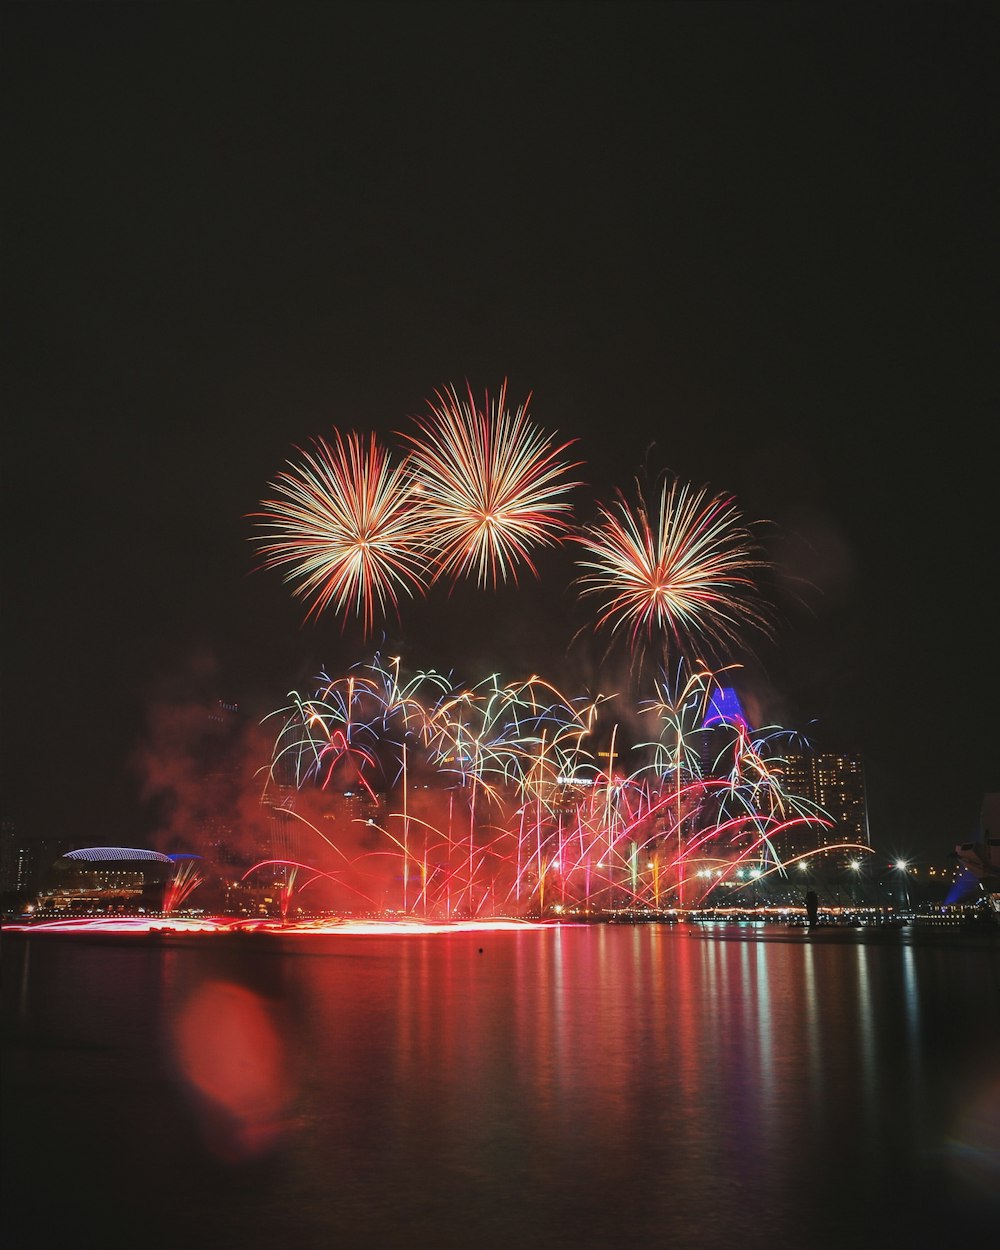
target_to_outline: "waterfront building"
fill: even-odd
[[[4,820],[0,826],[0,894],[7,900],[26,900],[34,898],[45,874],[55,859],[73,845],[71,841],[64,839],[40,839],[23,836],[12,821]]]
[[[162,909],[166,885],[175,873],[174,861],[167,855],[146,849],[111,847],[95,847],[70,851],[56,860],[46,874],[38,894],[38,909],[42,914],[49,912],[65,913],[154,912]]]
[[[819,823],[809,826],[808,833],[799,836],[802,851],[815,850],[845,842],[870,846],[867,797],[863,762],[859,753],[850,751],[800,751],[786,753],[781,768],[783,787],[788,794],[803,799],[816,806],[829,818],[829,826]]]

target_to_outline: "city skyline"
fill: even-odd
[[[164,824],[158,850],[77,847],[78,840],[33,849],[4,828],[3,891],[36,903],[39,918],[135,911],[176,916],[193,906],[198,915],[298,917],[329,914],[411,915],[440,920],[638,913],[655,916],[680,908],[799,906],[806,885],[820,889],[825,907],[869,891],[893,910],[902,873],[909,881],[908,899],[922,898],[926,886],[956,887],[934,901],[969,902],[974,882],[958,883],[959,864],[932,866],[925,884],[919,867],[870,844],[863,761],[856,756],[810,751],[794,733],[752,726],[735,690],[717,683],[727,675],[698,671],[642,710],[642,743],[612,704],[568,703],[546,683],[455,689],[437,673],[413,677],[375,665],[358,667],[281,710],[266,778],[254,770],[237,708],[219,703],[178,735],[188,754],[182,774],[160,763],[157,790]]]

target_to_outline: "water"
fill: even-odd
[[[751,925],[719,927],[641,925],[415,936],[183,939],[173,946],[4,936],[3,1191],[5,1245],[249,1247],[614,1247],[625,1245],[700,1247],[929,1245],[996,1229],[1000,1211],[1000,943],[996,937],[937,932],[816,934]]]

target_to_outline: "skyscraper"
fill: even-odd
[[[869,846],[868,812],[863,761],[857,752],[818,751],[786,753],[782,770],[784,788],[788,793],[817,805],[831,820],[831,827],[816,826],[812,832],[817,848],[848,842]]]

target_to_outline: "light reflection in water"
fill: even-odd
[[[754,948],[755,954],[755,994],[758,1041],[757,1048],[757,1069],[756,1078],[759,1084],[760,1109],[762,1126],[763,1148],[771,1152],[777,1147],[781,1130],[781,1110],[777,1103],[775,1085],[777,1074],[772,1042],[773,1010],[769,978],[769,963],[767,951],[763,944],[756,944]]]
[[[908,945],[902,948],[903,993],[906,1006],[906,1030],[907,1052],[915,1081],[920,1079],[922,1039],[920,1029],[920,997],[915,954],[913,948]]]
[[[875,1077],[876,1065],[872,994],[870,979],[869,949],[860,943],[856,948],[857,974],[857,1017],[859,1032],[860,1071],[857,1083],[864,1114],[865,1134],[862,1146],[873,1147],[874,1122],[877,1115]]]
[[[812,1108],[822,1107],[821,1095],[823,1076],[823,1038],[817,982],[816,960],[812,945],[807,943],[803,949],[804,1006],[807,1070],[809,1103]],[[816,1127],[822,1131],[823,1126],[821,1121]]]
[[[426,1242],[473,1249],[620,1245],[624,1226],[633,1240],[722,1250],[752,1231],[756,1243],[841,1247],[890,1235],[924,1245],[929,1234],[968,1232],[991,1200],[985,1186],[963,1188],[970,1158],[994,1161],[1000,997],[984,993],[991,952],[822,944],[745,929],[641,926],[325,939],[239,950],[226,960],[206,947],[117,950],[64,943],[33,948],[29,970],[26,942],[4,948],[6,1032],[30,1040],[4,1054],[4,1109],[18,1126],[21,1150],[5,1167],[30,1211],[47,1203],[50,1231],[70,1234],[79,1202],[109,1173],[118,1178],[124,1228],[150,1174],[184,1195],[184,1220],[205,1240],[257,1250],[272,1244],[409,1246]],[[265,1185],[237,1159],[225,1175],[210,1169],[161,1050],[171,1005],[220,980],[253,993],[277,1031],[273,1051],[288,1067],[272,1087],[293,1092]],[[80,1112],[107,1105],[117,1120],[155,1125],[157,1132],[84,1134]],[[260,1014],[246,995],[235,995],[235,1006]]]

